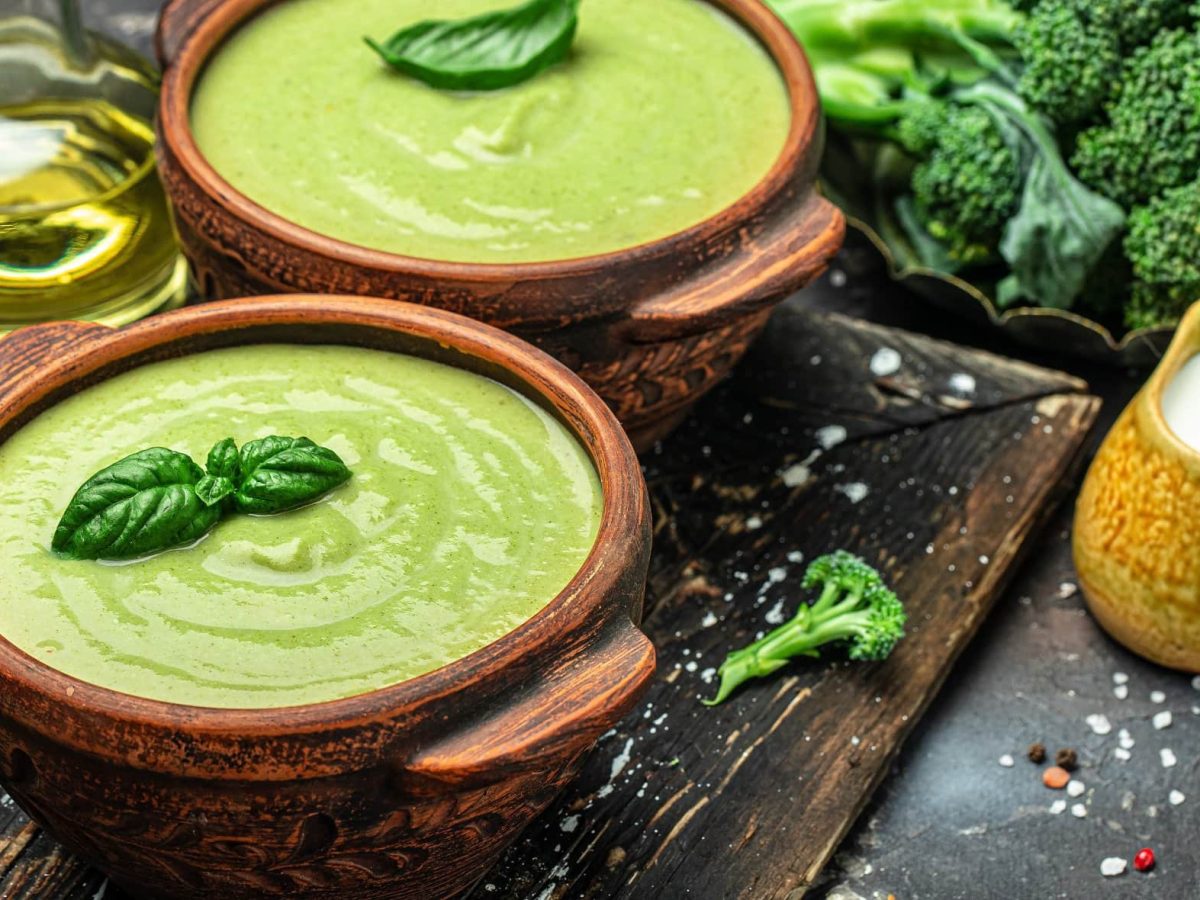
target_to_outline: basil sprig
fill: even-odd
[[[567,57],[578,25],[578,0],[528,0],[521,5],[456,21],[428,20],[401,30],[382,44],[369,38],[364,39],[392,68],[440,89],[485,91],[509,87],[529,79]]]
[[[282,512],[314,501],[349,479],[352,473],[336,453],[307,439],[274,436],[249,442],[239,451],[232,437],[216,443],[207,457],[207,472],[185,454],[163,448],[150,448],[125,457],[89,478],[74,495],[57,526],[50,548],[59,556],[72,560],[97,559],[115,560],[135,558],[194,542],[207,533],[228,512],[264,515]]]

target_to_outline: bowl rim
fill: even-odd
[[[292,706],[233,708],[194,706],[132,695],[79,679],[33,658],[0,635],[0,679],[37,695],[43,709],[62,703],[77,712],[173,733],[185,726],[188,733],[230,738],[288,736],[355,724],[386,723],[495,674],[521,660],[555,652],[556,641],[566,631],[606,614],[623,576],[622,567],[605,558],[605,548],[637,546],[643,539],[648,507],[638,459],[612,411],[578,376],[543,352],[506,332],[454,313],[400,301],[337,295],[281,295],[210,303],[166,313],[119,330],[88,323],[70,323],[90,332],[83,341],[27,368],[0,397],[0,430],[16,423],[11,433],[76,389],[157,360],[238,343],[202,346],[207,337],[255,329],[341,326],[397,334],[471,358],[489,367],[499,366],[517,379],[527,396],[554,412],[588,453],[597,471],[603,495],[603,513],[592,548],[572,580],[530,619],[482,648],[414,678],[350,697]],[[33,326],[14,332],[10,340],[45,326]],[[202,343],[173,354],[169,351],[190,341]],[[251,340],[255,343],[289,343],[285,340]],[[325,343],[355,345],[336,338]],[[617,616],[631,622],[626,609]]]
[[[732,17],[762,45],[778,69],[788,93],[791,122],[779,155],[764,175],[743,195],[716,213],[675,233],[601,254],[521,263],[478,263],[436,259],[392,253],[336,239],[299,225],[251,200],[222,177],[200,151],[191,128],[190,113],[193,90],[209,59],[229,35],[261,10],[282,0],[225,0],[205,15],[165,68],[160,97],[159,137],[172,159],[207,198],[217,201],[239,220],[267,232],[278,241],[314,255],[381,272],[410,274],[477,283],[552,280],[583,276],[613,265],[631,265],[695,246],[714,243],[769,207],[775,198],[786,193],[797,172],[804,172],[806,155],[820,140],[821,115],[815,76],[796,37],[765,3],[755,0],[704,0]]]

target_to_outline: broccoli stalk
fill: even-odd
[[[807,590],[821,588],[819,598],[811,605],[802,604],[793,619],[747,647],[729,654],[719,670],[721,681],[717,695],[703,703],[712,706],[722,703],[744,681],[771,674],[798,656],[819,657],[819,647],[836,642],[848,642],[848,656],[855,660],[881,660],[887,658],[904,634],[906,615],[901,602],[883,583],[879,573],[862,560],[843,550],[815,560],[806,571],[802,586]]]

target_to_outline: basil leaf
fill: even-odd
[[[224,478],[236,483],[241,479],[241,468],[238,448],[233,438],[226,438],[213,446],[208,455],[206,466],[208,475],[217,478]]]
[[[237,486],[233,480],[223,477],[215,477],[211,475],[206,475],[195,485],[195,491],[200,500],[207,506],[214,506],[226,498],[231,496],[236,492]]]
[[[52,540],[52,550],[67,559],[126,559],[144,555],[194,541],[209,531],[221,516],[220,508],[206,506],[196,494],[195,486],[204,473],[188,455],[163,448],[150,448],[124,458],[89,478],[72,498],[57,527]]]
[[[239,452],[242,478],[234,497],[238,512],[263,515],[276,513],[312,502],[350,478],[351,472],[334,451],[317,445],[307,438],[296,438],[273,436],[246,443]]]
[[[364,40],[393,68],[439,89],[484,91],[509,87],[524,81],[566,58],[577,28],[578,0],[530,0],[514,8],[486,13],[458,21],[428,20],[402,30],[382,44],[368,38]]]

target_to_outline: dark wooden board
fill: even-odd
[[[1098,405],[1075,378],[878,326],[784,307],[736,376],[706,401],[681,431],[645,460],[656,516],[656,543],[645,623],[660,652],[659,677],[638,710],[603,740],[577,783],[510,851],[473,897],[797,897],[817,876],[970,639],[1069,480]],[[749,687],[715,710],[698,703],[716,687],[706,681],[729,649],[742,645],[798,604],[803,561],[840,546],[852,549],[883,567],[911,609],[910,635],[887,663],[872,665],[804,661]],[[18,811],[0,804],[0,898],[94,898],[104,879],[64,854]],[[873,375],[869,362],[882,347],[897,351],[902,367],[888,377]],[[846,429],[844,442],[814,456],[829,425]]]

